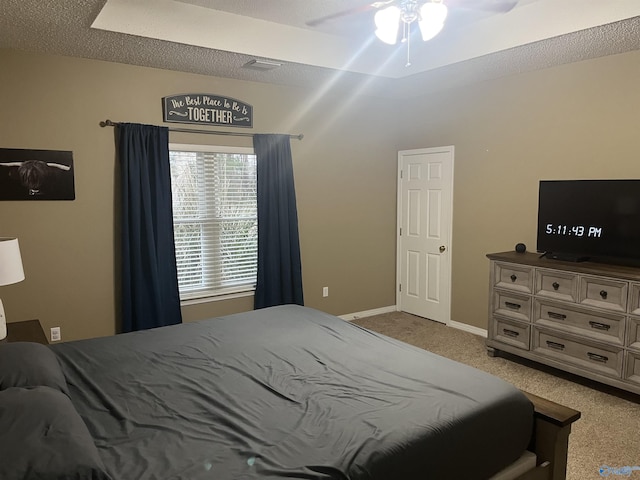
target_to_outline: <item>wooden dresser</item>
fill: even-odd
[[[502,252],[486,255],[490,260],[489,320],[487,345],[490,356],[504,351],[629,391],[640,394],[640,268],[585,262],[567,262],[543,258],[533,253]]]

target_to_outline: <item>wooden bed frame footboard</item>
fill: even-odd
[[[529,448],[537,457],[536,468],[518,477],[517,480],[565,480],[566,476],[568,445],[568,441],[572,423],[578,420],[582,414],[578,411],[529,393],[523,392],[534,405],[534,429]]]

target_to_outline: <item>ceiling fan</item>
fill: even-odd
[[[341,17],[362,13],[375,10],[374,23],[376,28],[375,35],[383,42],[392,45],[398,43],[400,27],[402,27],[401,41],[407,44],[407,61],[406,66],[410,66],[410,36],[412,24],[417,22],[423,41],[428,41],[438,35],[442,29],[448,13],[448,7],[488,11],[499,13],[506,13],[516,6],[519,0],[380,0],[327,15],[307,22],[308,26],[316,26]]]

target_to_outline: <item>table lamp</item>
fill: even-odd
[[[0,286],[13,284],[22,281],[25,277],[17,238],[12,238],[0,237]],[[7,335],[6,320],[4,308],[0,298],[0,340],[4,339]]]

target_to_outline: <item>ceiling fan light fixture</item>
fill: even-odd
[[[448,11],[446,6],[441,2],[427,2],[420,8],[420,19],[418,23],[421,33],[423,41],[428,41],[435,37],[443,28]]]
[[[401,11],[398,7],[392,5],[386,8],[377,11],[374,17],[375,24],[377,28],[375,33],[378,38],[385,43],[393,45],[397,42],[400,23]]]

